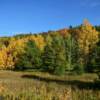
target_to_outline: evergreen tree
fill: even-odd
[[[18,60],[18,64],[17,62],[16,67],[18,69],[29,69],[36,68],[36,69],[40,68],[41,64],[41,55],[40,51],[36,45],[34,41],[29,40],[26,45],[24,52],[25,51],[22,55],[21,54]]]
[[[46,69],[47,70],[53,73],[54,74],[61,75],[65,73],[66,62],[65,49],[64,45],[65,47],[63,39],[60,35],[56,34],[51,37],[53,38],[51,44],[46,46],[44,50],[45,50],[44,53],[44,57],[43,55],[44,59],[43,58],[44,65]]]
[[[53,73],[54,69],[54,65],[55,61],[54,63],[55,56],[55,52],[51,45],[47,44],[44,50],[44,52],[42,58],[43,65],[42,65],[44,70],[46,71],[50,71],[48,72]]]
[[[96,45],[94,49],[90,54],[89,59],[89,63],[87,69],[88,72],[99,72],[100,70],[100,66],[99,68],[100,64],[100,46],[98,44],[97,47]]]
[[[54,37],[53,38],[52,47],[54,48],[55,52],[55,66],[54,64],[55,68],[54,73],[59,75],[63,75],[65,73],[66,67],[66,57],[65,46],[64,41],[62,37],[63,36],[58,35]]]
[[[76,42],[72,36],[70,35],[68,35],[68,36],[64,38],[65,45],[66,55],[66,59],[67,63],[66,70],[71,71],[73,68],[76,62],[77,58],[77,46]]]

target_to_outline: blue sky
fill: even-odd
[[[20,33],[24,33],[33,32],[33,33],[42,32],[50,30],[55,30],[67,27],[70,25],[74,26],[82,23],[83,19],[87,18],[93,25],[99,25],[100,23],[100,0],[0,0],[0,36],[12,35]]]

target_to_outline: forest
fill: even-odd
[[[16,78],[16,75],[20,75],[25,72],[25,73],[29,73],[24,75],[23,74],[23,78],[36,79],[36,80],[45,81],[46,83],[51,82],[71,84],[78,84],[78,86],[82,86],[83,83],[75,81],[74,83],[70,82],[65,82],[66,78],[61,78],[64,77],[69,77],[67,81],[71,79],[76,80],[75,79],[75,77],[90,74],[91,77],[94,77],[94,75],[96,75],[96,79],[94,78],[92,82],[96,81],[96,83],[99,83],[100,75],[100,26],[94,26],[89,23],[88,20],[84,20],[84,21],[81,25],[62,29],[54,31],[51,31],[39,33],[32,34],[34,33],[21,34],[8,37],[0,37],[0,71],[1,69],[0,76],[0,80],[1,78],[6,76],[2,74],[2,71],[8,75],[10,75],[9,72],[15,73],[19,73],[18,74],[14,74]],[[73,92],[73,99],[67,99],[70,100],[78,100],[78,97],[80,98],[79,100],[100,100],[100,91],[98,92],[94,92],[98,94],[98,97],[92,96],[88,97],[88,92],[84,92],[86,90],[82,90],[83,92],[76,91],[75,91],[75,87],[73,90],[77,93],[75,94]],[[39,98],[29,99],[30,96],[26,99],[24,98],[25,96],[21,95],[18,97],[23,97],[24,99],[3,99],[1,100],[68,100],[66,99],[57,99],[57,95],[56,97],[52,96],[47,99],[44,95],[45,89],[43,84],[43,87],[38,88],[43,92]],[[81,87],[82,88],[86,87],[89,89],[93,88],[93,92],[95,87],[95,89],[99,89],[100,86],[96,84],[97,85],[90,85],[92,84]],[[9,98],[13,98],[13,96],[1,96],[4,97]],[[31,93],[35,95],[32,97],[38,97],[38,94],[37,95],[33,93]],[[33,77],[28,74],[32,72]],[[54,89],[55,93],[59,90]],[[82,99],[81,95],[84,94],[83,98]],[[46,98],[46,99],[42,98],[43,95]],[[73,78],[70,78],[70,76],[73,76]],[[56,86],[53,84],[54,88]],[[58,86],[57,86],[58,89],[60,87]],[[77,95],[77,97],[74,95],[78,94]],[[51,89],[50,88],[48,85],[49,89]],[[50,93],[53,93],[53,89],[52,92]],[[54,78],[54,79],[51,78],[55,77]],[[37,83],[35,84],[34,82],[35,86]],[[91,91],[90,94],[92,94]],[[40,74],[43,73],[45,74]],[[85,80],[88,81],[90,80]],[[39,85],[40,87],[40,82]],[[60,89],[62,88],[61,86]],[[87,98],[86,96],[87,93]]]
[[[71,27],[70,25],[69,29],[64,29],[56,31],[50,31],[42,33],[36,34],[31,34],[33,33],[27,34],[23,34],[17,35],[10,37],[1,37],[0,40],[0,69],[7,70],[26,70],[28,69],[44,71],[48,72],[52,74],[62,75],[66,73],[67,72],[73,73],[80,74],[87,72],[95,72],[99,73],[100,67],[99,69],[100,61],[100,27],[98,26],[93,26],[86,20],[84,20],[83,24],[76,27]]]

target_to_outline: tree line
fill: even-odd
[[[68,73],[72,73],[81,74],[87,72],[94,72],[99,73],[100,69],[99,64],[100,66],[100,27],[98,26],[93,26],[86,20],[80,25],[75,27],[71,27],[67,29],[64,29],[56,31],[49,31],[45,33],[33,34],[32,33],[28,34],[22,34],[11,37],[1,37],[0,40],[0,69],[3,70],[23,70],[30,69],[34,70],[34,69],[47,72],[58,75],[62,75],[68,72]]]

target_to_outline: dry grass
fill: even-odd
[[[51,75],[47,73],[39,72],[22,72],[4,71],[0,71],[0,93],[1,97],[0,100],[100,100],[100,90],[98,89],[93,87],[94,81],[97,77],[97,75],[93,74],[86,74],[79,76],[68,75],[59,77],[60,76]]]

